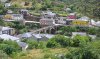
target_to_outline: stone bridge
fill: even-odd
[[[59,24],[55,24],[55,25],[44,27],[33,31],[32,33],[41,33],[41,32],[46,34],[48,30],[49,34],[55,34],[50,32],[53,32],[58,30],[56,29],[60,26],[65,26],[67,25]],[[68,26],[69,26],[69,25],[68,24]]]

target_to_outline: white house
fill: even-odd
[[[50,11],[42,11],[42,17],[45,18],[53,18],[57,15],[56,14]]]
[[[15,30],[13,28],[5,27],[0,26],[0,36],[2,34],[6,34],[11,35],[15,34]]]
[[[9,14],[12,14],[14,12],[11,10],[7,10],[8,15]]]
[[[12,14],[12,19],[17,20],[23,20],[24,19],[22,14]]]
[[[86,16],[82,16],[84,17],[78,18],[80,19],[78,20],[89,21],[90,18]]]
[[[5,3],[5,7],[10,7],[11,5],[11,3]]]
[[[4,16],[4,20],[7,21],[23,21],[24,19],[23,15],[21,14],[7,14]]]
[[[40,24],[43,26],[47,26],[54,25],[55,24],[55,20],[53,19],[43,18],[41,19],[40,20]]]
[[[59,17],[59,19],[57,21],[58,24],[66,24],[66,18],[62,17]]]

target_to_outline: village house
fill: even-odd
[[[66,22],[66,18],[64,17],[59,17],[57,21],[57,24],[64,24],[65,26]]]
[[[89,21],[90,18],[86,16],[82,16],[84,17],[78,18],[80,19],[78,20]]]
[[[70,13],[67,17],[67,19],[75,19],[73,20],[77,19],[76,14],[77,13]]]
[[[4,16],[4,20],[7,21],[24,21],[23,15],[21,14],[7,14]]]
[[[42,17],[43,18],[56,18],[56,14],[50,11],[42,11],[42,15],[41,13]]]
[[[5,7],[7,8],[11,6],[11,3],[5,3]]]
[[[5,27],[0,26],[0,35],[3,34],[14,35],[15,34],[15,30],[13,28]]]
[[[12,19],[17,20],[23,20],[23,15],[21,14],[12,14]]]
[[[40,19],[40,22],[41,26],[50,26],[55,24],[55,20],[53,19],[44,18]]]
[[[89,26],[89,21],[79,20],[81,19],[77,19],[72,21],[72,25],[77,26]]]
[[[7,14],[12,14],[14,12],[11,10],[7,10]]]

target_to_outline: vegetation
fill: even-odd
[[[78,27],[70,26],[63,26],[65,27],[61,27],[56,33],[60,35],[57,35],[47,41],[36,41],[33,39],[22,39],[22,42],[24,42],[28,44],[29,45],[27,50],[25,51],[21,51],[21,49],[17,42],[9,40],[5,41],[2,39],[0,39],[0,59],[33,59],[65,59],[63,58],[70,59],[100,59],[100,28],[94,27],[82,27],[76,26]],[[99,0],[16,0],[16,2],[15,4],[15,0],[8,0],[12,2],[12,6],[9,8],[4,7],[3,3],[0,2],[0,15],[4,15],[7,11],[7,9],[10,9],[14,11],[14,13],[18,13],[19,11],[18,12],[16,8],[22,8],[21,2],[25,1],[27,5],[30,1],[32,2],[32,7],[30,8],[25,7],[31,12],[29,13],[31,13],[36,16],[40,16],[40,11],[51,10],[57,14],[65,17],[70,13],[74,12],[78,12],[79,14],[78,18],[79,17],[82,15],[85,15],[91,17],[89,18],[93,18],[100,19],[100,2]],[[16,22],[4,22],[1,18],[0,20],[0,26],[9,26],[16,29],[16,34],[20,34],[26,32],[27,32],[31,29],[38,28],[40,28],[40,25],[38,24],[31,24],[23,25],[19,22],[15,21]],[[93,40],[89,37],[87,36],[83,36],[77,35],[72,38],[71,39],[72,33],[73,32],[86,32],[87,34],[96,35],[97,35],[97,39],[96,37],[95,40]],[[66,12],[66,8],[70,8],[72,10],[67,11]],[[68,36],[70,37],[67,37]]]
[[[65,37],[61,35],[56,35],[56,36],[50,39],[47,43],[47,47],[50,48],[63,47],[65,47],[69,46],[69,41],[70,39]]]

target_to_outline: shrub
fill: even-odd
[[[86,44],[87,44],[88,41],[89,43],[90,39],[88,36],[84,36],[76,35],[73,39],[73,46],[76,47],[82,46]]]
[[[26,44],[27,42],[29,46],[28,48],[30,49],[37,48],[38,44],[38,42],[33,40],[27,40]]]
[[[66,36],[61,35],[57,35],[55,36],[48,41],[46,46],[50,48],[54,47],[52,48],[59,47],[65,47],[69,46],[70,40],[69,42],[69,38],[64,37]]]

